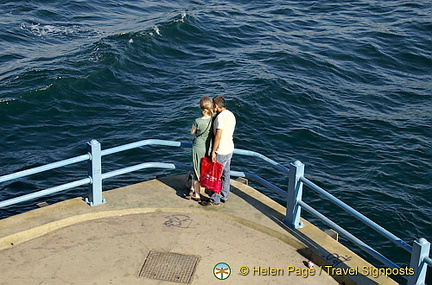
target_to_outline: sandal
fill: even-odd
[[[193,199],[193,194],[195,193],[191,190],[192,191],[188,192],[190,193],[185,196],[185,199],[189,200]]]
[[[200,195],[197,197],[191,196],[191,199],[198,202],[201,202],[201,198]]]

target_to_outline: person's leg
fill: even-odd
[[[231,154],[225,155],[217,155],[216,159],[219,163],[223,165],[222,178],[221,176],[222,184],[222,189],[221,193],[213,193],[213,194],[210,199],[216,204],[218,204],[222,201],[225,202],[228,198],[230,191],[230,167],[232,155],[232,152]]]
[[[222,202],[226,202],[230,193],[230,169],[232,154],[230,154],[225,157],[223,165],[224,165],[223,171],[222,174],[222,183],[221,200]]]
[[[193,182],[193,192],[192,199],[196,200],[196,201],[200,200],[200,187],[201,189],[199,181],[195,180]]]

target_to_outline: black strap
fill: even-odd
[[[203,132],[198,135],[195,136],[195,138],[199,137],[205,133],[209,127],[212,122],[211,117],[209,121],[209,122],[206,128]]]

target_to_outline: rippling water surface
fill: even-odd
[[[431,5],[430,1],[279,1],[125,1],[41,1],[4,1],[0,7],[0,89],[1,175],[83,154],[90,139],[98,139],[105,148],[149,138],[190,141],[189,131],[193,118],[199,115],[198,101],[201,96],[224,95],[238,122],[235,137],[236,147],[257,151],[286,165],[297,159],[305,163],[307,177],[408,242],[420,237],[432,240],[431,211],[432,152]],[[403,252],[392,248],[378,235],[306,190],[304,199],[401,264],[409,259]],[[0,200],[6,199],[64,182],[64,177],[81,178],[87,170],[83,166],[0,184]],[[104,169],[108,170],[145,161],[189,162],[189,150],[151,148],[131,151],[105,162]],[[236,169],[259,173],[284,188],[286,181],[257,161],[235,156],[233,163]],[[105,188],[109,189],[154,177],[155,173],[142,171],[105,182]],[[0,218],[34,208],[36,200],[0,211]],[[53,202],[85,193],[84,188],[42,199]]]

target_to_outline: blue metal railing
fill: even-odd
[[[361,249],[370,254],[388,266],[394,268],[399,268],[399,266],[362,241],[329,219],[306,203],[302,199],[303,186],[306,186],[333,203],[340,207],[396,244],[412,254],[410,266],[414,269],[415,275],[408,278],[408,284],[424,284],[427,266],[432,266],[432,261],[429,256],[430,244],[426,239],[419,239],[414,241],[413,246],[409,245],[402,240],[380,226],[304,177],[304,165],[298,161],[291,163],[289,169],[267,157],[257,152],[235,148],[234,154],[259,158],[272,166],[283,174],[288,176],[288,191],[283,190],[257,175],[245,172],[231,171],[231,176],[248,178],[257,182],[287,199],[286,216],[284,222],[292,228],[299,228],[303,225],[300,219],[302,208],[337,231],[344,237],[358,245]],[[0,183],[24,177],[81,162],[87,161],[89,168],[88,177],[75,181],[0,202],[0,208],[60,192],[83,185],[89,185],[89,193],[85,200],[88,204],[95,206],[106,202],[102,197],[102,180],[143,169],[153,168],[168,169],[191,169],[191,165],[155,162],[147,162],[127,167],[106,173],[102,173],[102,157],[128,150],[150,145],[191,148],[192,144],[187,142],[181,142],[152,139],[148,139],[111,148],[102,151],[99,141],[93,140],[88,143],[88,154],[83,155],[6,175],[0,177]]]
[[[412,247],[396,236],[382,227],[377,224],[340,200],[327,192],[323,189],[304,177],[301,177],[301,182],[308,186],[323,197],[331,201],[336,205],[340,207],[347,212],[361,221],[368,225],[379,233],[383,235],[388,239],[393,242],[397,245],[405,249],[406,251],[410,252],[412,251]]]
[[[363,250],[379,260],[388,266],[392,268],[400,269],[400,267],[377,251],[320,213],[302,200],[303,190],[303,186],[306,186],[341,208],[373,229],[397,245],[403,248],[411,254],[410,268],[414,270],[414,275],[408,276],[408,284],[424,284],[428,265],[432,267],[430,256],[430,244],[426,239],[422,238],[415,240],[412,247],[399,238],[360,213],[309,180],[304,177],[304,164],[298,161],[296,161],[290,164],[289,182],[287,204],[287,211],[285,221],[286,224],[295,229],[302,227],[300,219],[302,208],[326,224],[337,231],[343,236],[356,244]]]
[[[101,157],[145,146],[155,145],[159,146],[182,147],[190,147],[193,145],[188,142],[183,142],[152,139],[148,139],[103,150],[101,150],[99,142],[92,140],[87,144],[89,153],[68,159],[33,168],[2,176],[0,176],[0,183],[9,181],[54,169],[86,161],[88,161],[90,170],[89,177],[54,187],[0,202],[0,208],[2,208],[19,203],[46,196],[80,186],[87,185],[91,186],[88,197],[86,199],[87,203],[94,206],[105,202],[102,198],[102,180],[147,168],[176,169],[192,169],[189,165],[163,163],[157,162],[148,162],[105,173],[101,173]],[[244,177],[254,180],[263,185],[282,195],[286,195],[286,191],[281,189],[257,175],[243,172],[231,171],[232,175],[236,177]],[[237,149],[233,153],[241,155],[254,156],[263,160],[285,174],[289,172],[289,169],[257,152],[247,150]]]

